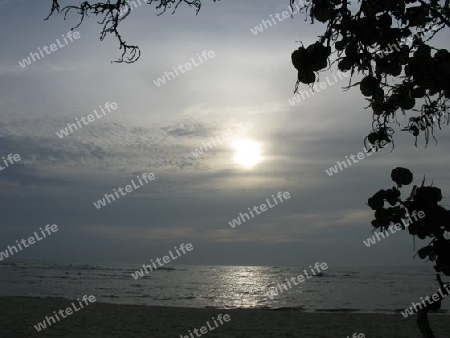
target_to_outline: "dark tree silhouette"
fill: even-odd
[[[56,13],[63,14],[65,19],[70,12],[74,12],[78,14],[80,19],[77,25],[71,29],[75,29],[79,27],[86,17],[92,16],[101,18],[98,22],[102,27],[99,40],[103,40],[108,35],[112,35],[116,37],[119,43],[119,49],[123,51],[120,58],[113,61],[119,63],[135,63],[140,57],[140,50],[138,46],[129,44],[123,38],[119,31],[119,25],[130,13],[132,9],[132,3],[137,3],[141,4],[154,5],[155,9],[159,11],[158,16],[173,8],[172,15],[181,4],[185,4],[196,9],[196,13],[200,12],[201,4],[201,0],[115,0],[108,0],[104,2],[96,1],[83,1],[81,4],[60,6],[61,0],[52,0],[52,4],[50,12],[46,20]],[[215,2],[219,0],[211,0]]]
[[[449,123],[448,113],[450,94],[450,53],[445,49],[438,49],[431,45],[432,39],[439,31],[450,27],[450,0],[359,0],[357,4],[350,4],[350,0],[312,0],[302,9],[313,24],[316,20],[327,26],[316,42],[306,47],[302,46],[292,53],[292,63],[299,73],[294,92],[297,92],[300,84],[314,84],[319,73],[336,63],[340,71],[351,71],[352,76],[348,88],[359,85],[362,95],[367,96],[368,106],[373,110],[373,121],[372,130],[366,139],[372,144],[383,141],[392,142],[394,130],[392,126],[397,120],[397,113],[409,111],[411,116],[407,124],[403,129],[412,133],[417,138],[423,132],[427,145],[436,127],[440,128],[443,122]],[[296,0],[291,0],[291,7]]]
[[[433,39],[438,32],[450,28],[450,0],[359,0],[355,5],[346,0],[311,0],[301,9],[313,24],[316,20],[325,26],[324,32],[317,41],[306,47],[302,45],[292,53],[291,60],[298,73],[294,92],[298,92],[300,84],[313,85],[319,74],[337,64],[339,71],[351,71],[350,82],[346,90],[358,85],[373,114],[372,130],[365,140],[374,145],[382,141],[393,142],[394,128],[399,113],[408,114],[409,120],[402,130],[410,132],[415,138],[424,133],[426,146],[436,127],[440,128],[443,123],[449,123],[450,87],[450,53],[445,49],[440,49],[432,45]],[[450,212],[438,204],[442,198],[440,189],[430,186],[415,186],[409,199],[401,200],[400,186],[410,184],[413,179],[412,172],[403,168],[393,169],[392,178],[398,185],[388,190],[381,190],[368,200],[368,204],[375,212],[375,220],[371,223],[376,229],[384,231],[414,212],[423,211],[426,217],[413,222],[408,228],[411,235],[424,239],[430,237],[431,243],[418,251],[419,258],[434,261],[436,271],[450,276],[450,240],[445,239],[444,232],[450,230]],[[428,323],[428,311],[441,308],[441,300],[420,310],[417,315],[417,322],[424,338],[435,337]],[[440,288],[445,289],[438,273]],[[290,0],[292,7],[296,0]],[[386,202],[390,207],[385,208]]]
[[[413,174],[406,168],[397,168],[392,171],[391,178],[397,184],[393,188],[379,191],[368,200],[368,204],[375,212],[375,219],[371,222],[375,230],[383,232],[396,225],[405,230],[406,228],[402,220],[406,220],[408,215],[416,215],[420,212],[424,213],[425,217],[410,217],[408,229],[409,233],[422,239],[431,238],[430,243],[416,252],[421,259],[425,259],[434,263],[434,269],[438,272],[437,277],[443,296],[440,296],[438,301],[428,304],[417,312],[417,323],[424,338],[435,338],[428,322],[428,311],[440,309],[442,299],[449,295],[443,284],[439,272],[450,277],[450,240],[444,237],[445,232],[450,232],[450,211],[439,205],[442,198],[441,190],[433,186],[425,186],[425,178],[419,188],[416,184],[412,189],[410,196],[406,199],[402,199],[400,190],[402,186],[411,184],[413,180]]]

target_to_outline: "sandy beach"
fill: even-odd
[[[288,310],[270,310],[238,309],[230,310],[121,305],[96,302],[39,332],[33,326],[60,309],[65,309],[71,304],[70,300],[57,298],[15,297],[0,297],[0,338],[31,337],[156,337],[189,337],[189,330],[200,329],[208,320],[214,328],[213,319],[220,315],[228,314],[231,319],[216,328],[198,336],[243,338],[248,337],[344,337],[351,336],[355,333],[363,333],[365,337],[378,338],[392,337],[401,338],[421,338],[415,323],[415,317],[405,319],[400,315],[344,313],[312,313]],[[450,331],[450,317],[445,315],[431,315],[430,321],[438,337],[446,337]]]

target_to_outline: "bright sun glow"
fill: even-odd
[[[261,144],[258,142],[251,140],[246,139],[244,140],[236,140],[233,144],[234,152],[235,150],[234,157],[234,161],[238,164],[246,168],[250,168],[257,164],[261,161],[262,157]]]

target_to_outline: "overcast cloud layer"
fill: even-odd
[[[302,265],[324,260],[330,265],[381,265],[412,264],[413,248],[410,236],[403,232],[368,248],[361,242],[371,235],[372,213],[364,202],[378,189],[390,186],[390,169],[399,166],[411,168],[419,181],[425,175],[448,194],[450,187],[447,150],[450,144],[448,128],[437,133],[438,145],[432,143],[425,149],[423,139],[415,149],[412,136],[398,134],[394,151],[389,147],[330,178],[324,170],[363,149],[363,140],[370,128],[371,116],[357,88],[343,93],[344,80],[294,106],[287,102],[293,95],[296,73],[290,62],[290,55],[300,40],[309,45],[320,32],[320,25],[310,26],[302,14],[282,22],[255,36],[249,29],[288,7],[288,2],[259,0],[207,2],[197,17],[193,10],[183,7],[174,15],[156,16],[152,6],[137,7],[122,24],[122,32],[127,42],[141,46],[142,56],[136,64],[110,64],[121,55],[114,37],[98,40],[100,27],[94,18],[87,19],[79,29],[80,38],[23,69],[18,62],[41,47],[52,43],[77,23],[77,17],[70,14],[65,22],[61,15],[44,22],[52,1],[4,1],[0,2],[0,39],[2,47],[0,62],[0,157],[18,153],[23,160],[0,171],[0,251],[46,224],[56,223],[60,230],[50,238],[14,256],[18,259],[27,258],[69,261],[132,262],[143,263],[154,257],[163,255],[175,245],[191,242],[195,249],[182,263],[195,264]],[[254,169],[246,170],[233,163],[233,151],[229,141],[197,158],[191,151],[242,121],[250,121],[254,127],[241,135],[262,143],[264,159]],[[143,172],[154,172],[156,179],[98,211],[92,204],[114,188],[123,187]],[[289,191],[291,198],[278,206],[233,229],[227,223],[250,207],[261,204],[279,191]],[[60,140],[56,132],[109,101],[117,103],[118,109]],[[183,64],[205,50],[215,52],[214,58],[159,87],[152,82],[178,64]]]

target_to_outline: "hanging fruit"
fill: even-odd
[[[408,169],[400,167],[396,167],[398,168],[393,169],[391,173],[391,178],[399,187],[403,185],[409,185],[413,180],[413,176],[412,172]]]
[[[361,93],[365,96],[372,96],[376,91],[379,87],[379,81],[374,77],[370,75],[366,77],[360,82],[360,87]]]

